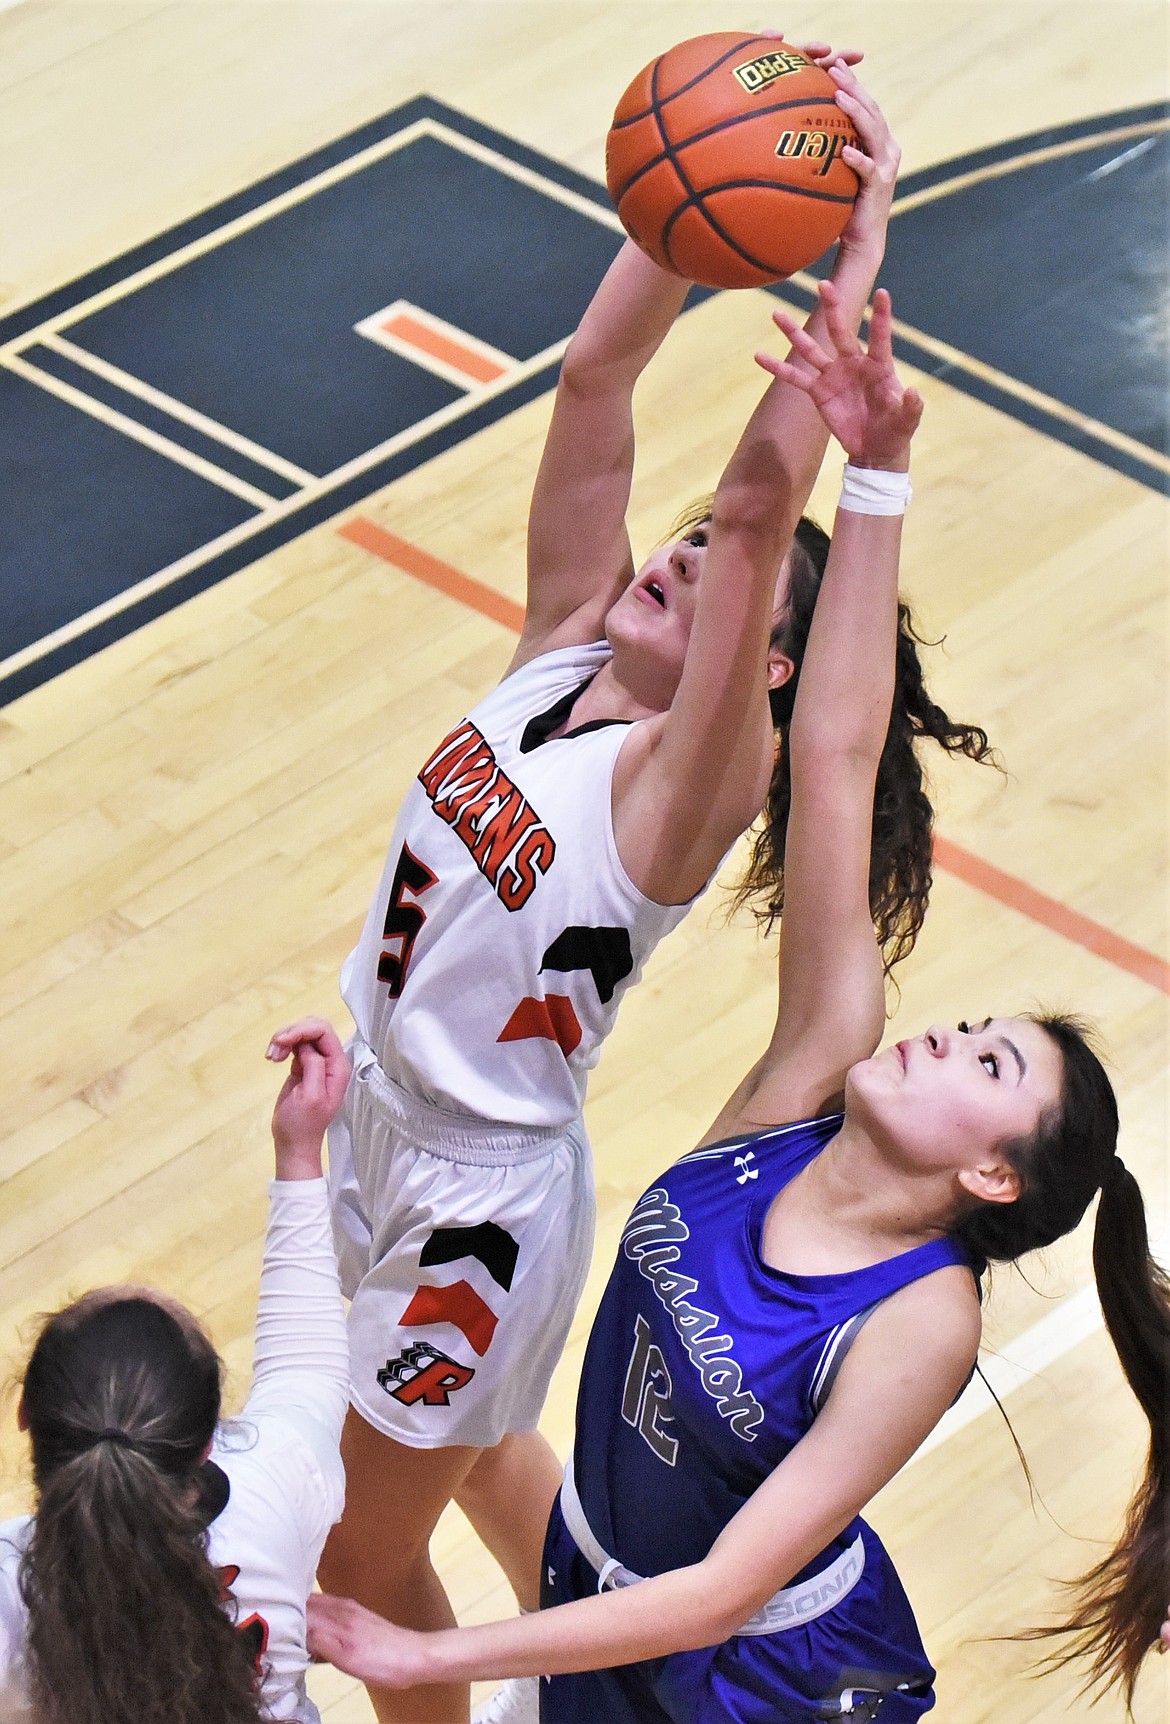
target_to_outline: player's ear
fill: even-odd
[[[795,675],[795,664],[793,659],[779,648],[775,647],[769,650],[768,659],[768,689],[776,689],[787,683]]]

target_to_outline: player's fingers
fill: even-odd
[[[833,355],[828,352],[799,324],[786,312],[778,309],[773,311],[773,320],[790,342],[795,352],[818,371],[824,370],[832,363]]]
[[[854,146],[847,144],[842,148],[842,158],[853,170],[866,186],[871,182],[876,172],[875,162],[861,150]]]
[[[326,1066],[325,1061],[312,1041],[307,1041],[297,1047],[296,1058],[299,1066],[300,1094],[303,1101],[312,1105],[323,1103],[326,1099]]]
[[[802,371],[764,351],[755,354],[756,363],[778,380],[795,386],[808,393],[814,380],[813,375],[806,371]]]
[[[875,293],[868,337],[868,350],[870,358],[883,367],[893,368],[892,333],[892,303],[889,293],[884,289],[878,289]]]
[[[858,54],[854,60],[840,53],[826,69],[840,92],[847,93],[864,111],[871,118],[884,121],[876,101],[852,69],[853,65],[861,58]]]
[[[828,68],[837,86],[836,96],[837,104],[853,123],[868,153],[895,176],[900,160],[900,149],[879,106],[862,84],[846,70],[835,66]]]
[[[319,1039],[322,1035],[335,1033],[329,1021],[321,1017],[309,1015],[297,1020],[293,1024],[273,1033],[269,1045],[269,1049],[283,1049],[285,1053],[305,1041]],[[269,1052],[268,1057],[278,1057]]]
[[[923,416],[925,405],[924,400],[917,390],[910,388],[904,393],[902,405],[904,421],[911,432],[916,430]]]

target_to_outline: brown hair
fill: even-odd
[[[896,659],[896,683],[889,728],[877,775],[870,854],[870,905],[887,972],[911,952],[923,923],[932,882],[931,868],[933,813],[916,747],[921,740],[934,742],[949,754],[996,764],[987,734],[981,727],[952,720],[928,695],[918,648],[925,643],[916,632],[908,605],[900,603]],[[748,868],[734,895],[733,909],[749,905],[766,932],[782,915],[784,903],[784,857],[791,788],[787,743],[807,640],[830,545],[829,535],[807,516],[800,517],[791,549],[788,604],[768,643],[793,660],[793,677],[770,694],[773,725],[780,744],[761,822],[755,828]],[[683,536],[709,519],[712,499],[699,499],[676,522],[671,537]]]
[[[31,1700],[43,1724],[251,1724],[260,1720],[256,1670],[249,1650],[224,1609],[224,1589],[206,1554],[205,1518],[199,1511],[199,1469],[220,1413],[220,1361],[204,1333],[147,1296],[105,1298],[91,1294],[45,1321],[23,1377],[22,1407],[31,1442],[37,1505],[20,1571],[20,1589],[27,1610],[26,1655]]]

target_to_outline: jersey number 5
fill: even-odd
[[[393,879],[383,933],[384,941],[402,941],[397,950],[384,950],[379,960],[377,972],[378,979],[387,984],[390,998],[396,999],[401,995],[414,943],[426,919],[424,910],[406,898],[407,891],[419,897],[437,882],[438,877],[403,844]]]
[[[670,1407],[671,1378],[660,1348],[650,1340],[650,1326],[640,1312],[636,1317],[634,1346],[627,1370],[621,1408],[623,1420],[637,1430],[655,1454],[669,1466],[675,1465],[679,1442],[664,1427],[674,1419]]]

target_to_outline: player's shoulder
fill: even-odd
[[[960,1364],[972,1361],[978,1349],[983,1322],[978,1285],[967,1263],[949,1261],[888,1294],[866,1324],[871,1346],[881,1346],[896,1351],[910,1347],[916,1360]]]
[[[599,668],[611,655],[611,648],[591,619],[589,626],[577,629],[569,623],[531,639],[522,638],[496,691],[530,683],[537,684],[568,675],[587,675]]]
[[[320,1422],[299,1408],[252,1410],[218,1427],[212,1457],[227,1477],[231,1490],[229,1511],[236,1514],[248,1506],[250,1511],[271,1513],[277,1520],[295,1521],[313,1537],[322,1521],[328,1527],[340,1514],[344,1499],[344,1470],[336,1442],[330,1441]]]

